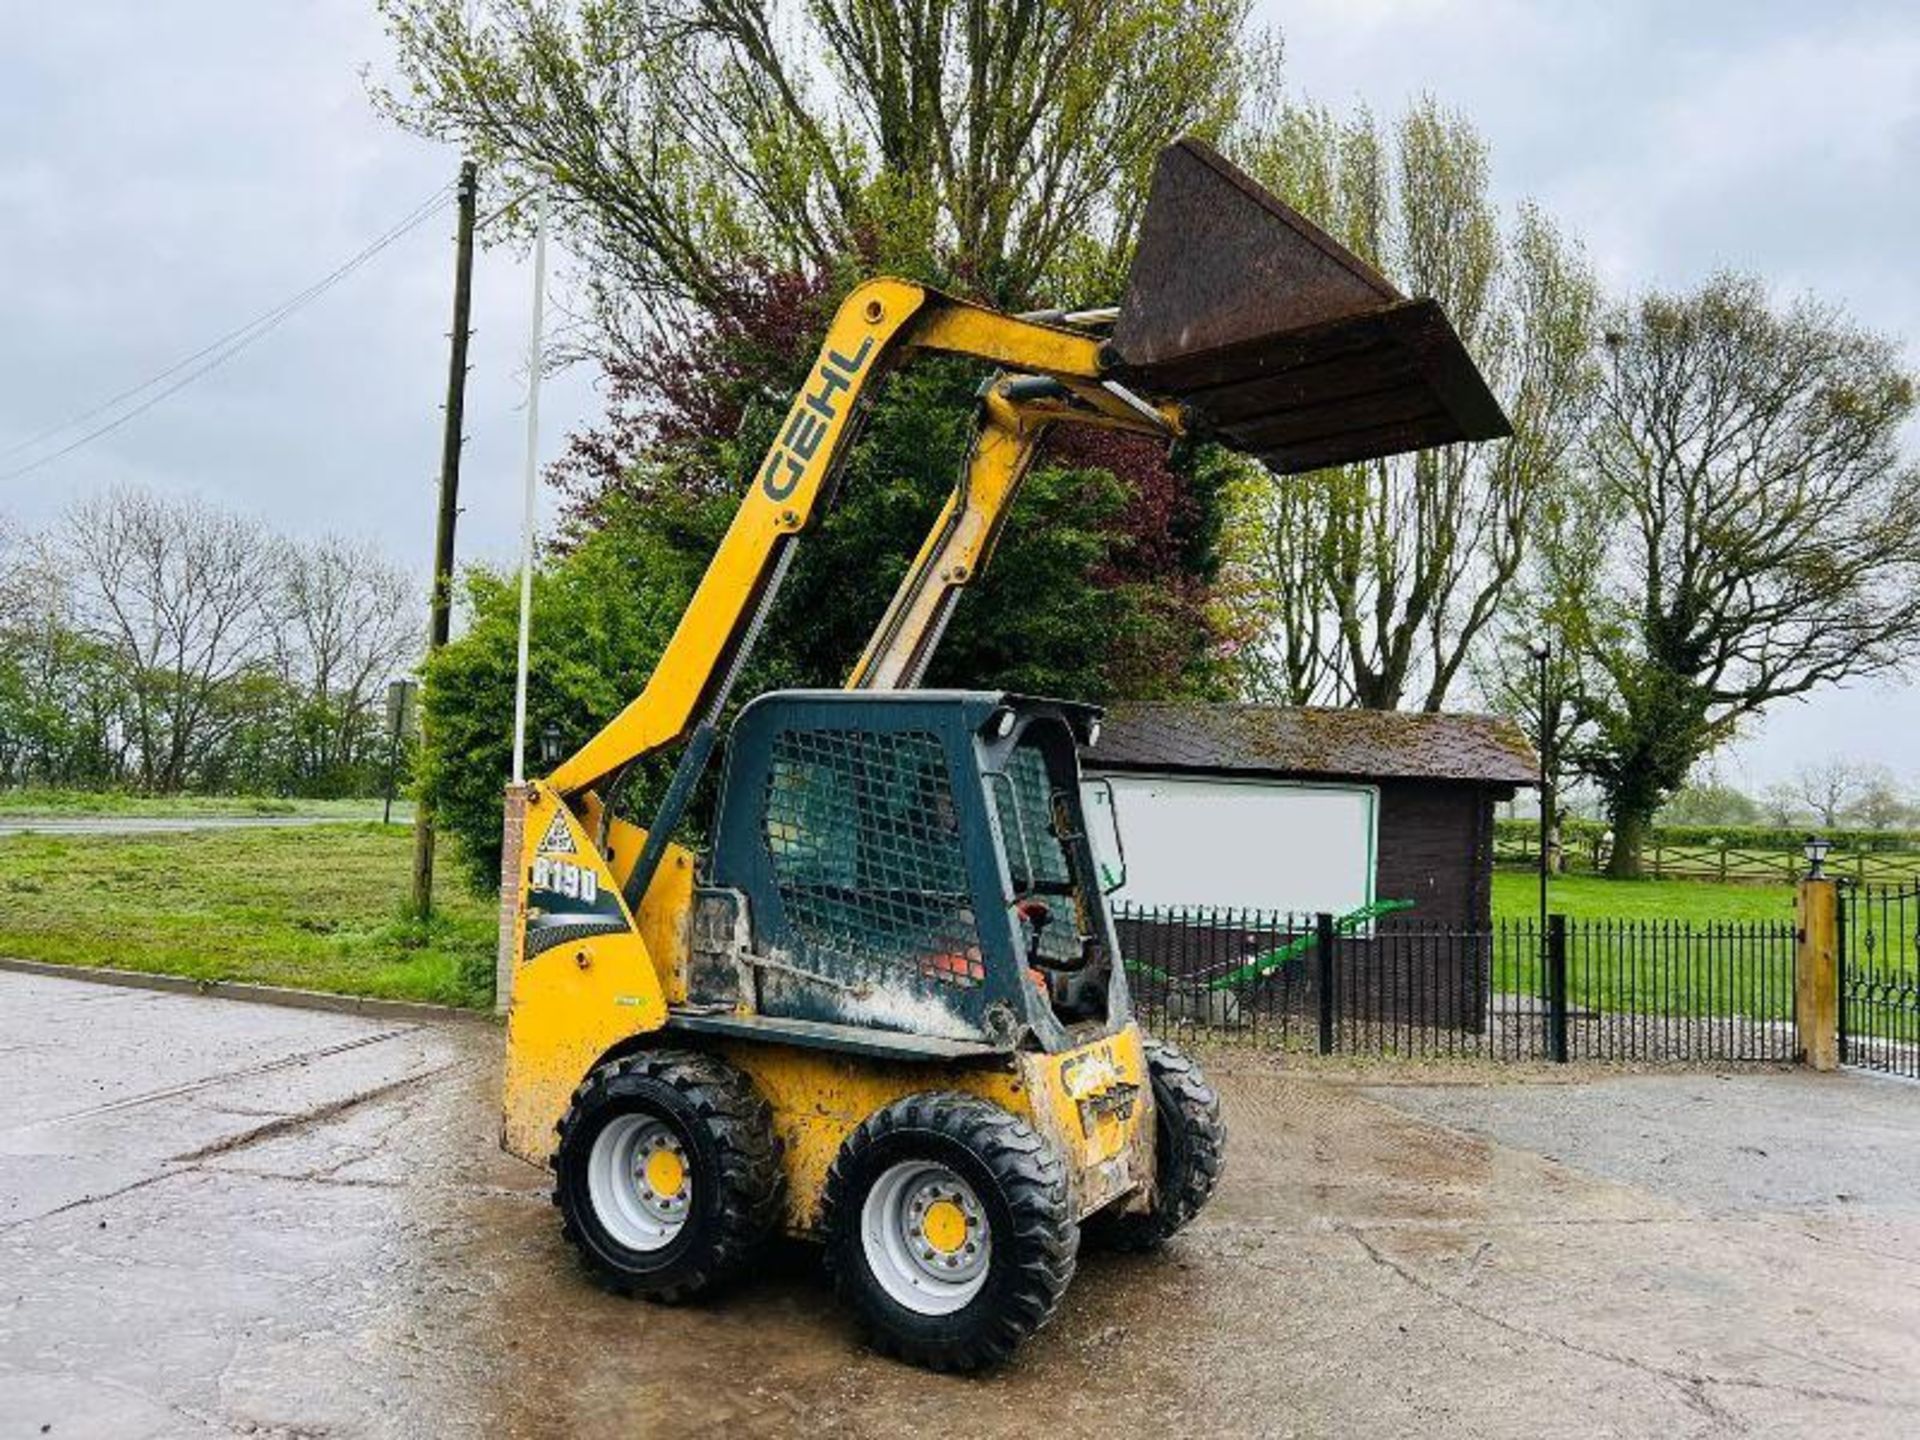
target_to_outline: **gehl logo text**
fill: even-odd
[[[794,409],[780,441],[770,453],[759,478],[764,494],[773,501],[785,501],[794,491],[832,423],[837,418],[856,377],[866,363],[875,341],[868,335],[851,357],[829,349],[816,374],[814,387]]]

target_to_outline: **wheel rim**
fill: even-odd
[[[594,1140],[588,1163],[589,1198],[596,1218],[614,1241],[637,1252],[664,1249],[682,1232],[693,1200],[690,1158],[679,1134],[666,1122],[651,1115],[618,1115],[605,1126]]]
[[[946,1315],[965,1307],[985,1285],[991,1261],[991,1235],[984,1209],[970,1184],[947,1166],[923,1160],[896,1163],[884,1172],[869,1190],[862,1207],[861,1226],[863,1250],[868,1267],[883,1290],[896,1302],[920,1315]]]

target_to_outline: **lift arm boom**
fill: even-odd
[[[965,472],[858,667],[852,684],[862,687],[909,684],[925,666],[957,587],[975,575],[985,560],[1047,423],[1066,417],[1178,434],[1172,408],[1161,413],[1101,386],[1100,339],[1086,333],[1001,314],[898,279],[880,279],[861,285],[841,304],[810,374],[643,692],[549,777],[548,784],[563,796],[577,795],[633,761],[669,747],[716,719],[760,626],[771,610],[794,540],[818,516],[879,377],[909,350],[962,354],[1029,374],[999,381],[985,401],[982,427]]]

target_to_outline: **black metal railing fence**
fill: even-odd
[[[1901,886],[1845,886],[1840,902],[1838,1044],[1841,1063],[1920,1079],[1920,883]]]
[[[1795,1054],[1793,967],[1796,935],[1790,922],[1707,924],[1550,918],[1545,931],[1531,918],[1455,927],[1392,913],[1361,918],[1212,909],[1147,909],[1122,906],[1115,915],[1137,1009],[1150,1028],[1167,1033],[1354,1055],[1458,1056],[1521,1060],[1586,1060],[1630,1063],[1791,1061]]]

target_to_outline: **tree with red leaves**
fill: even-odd
[[[994,566],[957,617],[937,672],[968,684],[1002,683],[1017,669],[1025,687],[1091,698],[1205,691],[1216,641],[1207,618],[1218,531],[1217,471],[1202,454],[1179,457],[1145,437],[1064,425],[1051,433]],[[694,545],[710,532],[714,543],[807,369],[839,294],[830,276],[756,265],[729,287],[725,304],[688,330],[682,340],[607,361],[609,410],[604,424],[574,436],[551,477],[565,497],[564,530],[570,542],[611,523],[643,523],[646,513],[706,516],[685,538]],[[850,663],[964,461],[978,368],[961,361],[925,361],[887,382],[848,470],[843,502],[810,548],[840,556],[810,612],[816,640],[793,657],[809,683],[835,683]],[[1056,554],[1044,566],[1051,603],[1027,603],[990,621],[979,612],[1010,600],[995,585],[1014,585],[1036,562],[1039,524],[1068,527],[1077,561],[1064,572]],[[1108,642],[1097,652],[1071,641],[1052,666],[1039,636],[1081,601],[1112,613]],[[1078,506],[1047,517],[1048,497],[1063,502],[1077,495]],[[809,567],[805,551],[792,584],[805,593]],[[1097,672],[1085,666],[1089,652],[1103,656]]]

